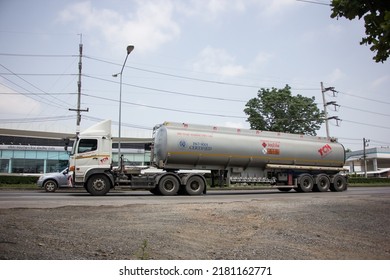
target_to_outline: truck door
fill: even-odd
[[[99,166],[98,143],[98,139],[88,138],[78,140],[78,142],[74,156],[75,174],[75,182],[84,182],[84,177],[87,171],[91,168]]]

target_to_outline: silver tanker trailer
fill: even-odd
[[[74,183],[83,184],[87,191],[94,195],[103,195],[116,186],[126,184],[133,189],[148,189],[154,194],[174,195],[179,192],[191,195],[198,195],[206,192],[206,181],[205,174],[211,171],[212,179],[216,173],[222,174],[228,184],[242,183],[251,184],[268,184],[282,191],[289,191],[293,189],[299,192],[320,191],[343,191],[347,189],[347,177],[342,174],[345,157],[345,149],[337,140],[320,137],[265,131],[208,126],[169,122],[154,127],[151,163],[149,167],[136,167],[126,166],[112,167],[111,121],[104,121],[82,132],[76,140],[70,158],[70,170],[74,171]]]

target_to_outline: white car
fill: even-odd
[[[58,188],[63,187],[73,187],[72,182],[72,176],[71,172],[68,172],[68,168],[67,168],[60,172],[50,173],[48,173],[43,175],[38,178],[37,184],[38,186],[43,188],[48,192],[55,192]]]

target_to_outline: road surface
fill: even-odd
[[[68,206],[121,206],[139,204],[174,204],[197,203],[221,203],[234,202],[257,201],[277,199],[290,199],[295,200],[299,199],[334,198],[334,199],[351,197],[362,198],[375,196],[380,197],[388,197],[390,201],[390,186],[388,187],[350,187],[346,192],[332,192],[320,193],[316,192],[304,193],[299,193],[292,191],[286,193],[275,190],[247,190],[209,191],[206,195],[196,196],[159,196],[153,195],[147,191],[125,191],[123,190],[111,192],[104,196],[92,196],[82,190],[60,190],[55,193],[47,193],[41,190],[31,191],[0,191],[0,209],[19,208],[54,208]]]

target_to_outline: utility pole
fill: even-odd
[[[328,117],[327,108],[327,106],[332,105],[334,106],[335,110],[336,111],[337,111],[337,107],[341,106],[337,104],[336,101],[333,101],[327,102],[325,96],[325,92],[330,91],[334,92],[333,93],[333,97],[336,97],[336,94],[337,92],[334,87],[330,87],[324,88],[323,83],[322,81],[321,83],[321,89],[323,101],[324,111],[325,115],[326,133],[328,140],[330,137],[329,126],[329,122],[327,122],[331,119],[335,119],[338,126],[338,124],[340,120],[338,117],[339,116],[334,116]]]
[[[80,36],[79,51],[79,58],[78,69],[79,71],[78,76],[78,80],[77,84],[78,90],[77,109],[69,109],[69,111],[75,111],[77,112],[76,129],[76,136],[78,136],[80,132],[80,128],[81,116],[80,112],[87,112],[89,111],[88,107],[87,109],[80,109],[81,97],[81,86],[82,66],[82,59],[83,49],[82,38],[82,34],[77,34]]]
[[[366,157],[367,159],[366,152],[366,147],[370,146],[369,145],[370,140],[365,138],[363,138],[363,154],[364,164],[364,168],[365,178],[369,177],[367,175],[367,162]]]

